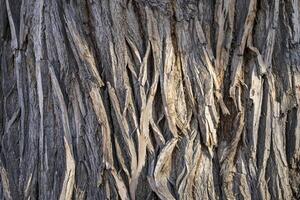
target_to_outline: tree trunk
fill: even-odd
[[[0,72],[1,76],[0,99],[0,199],[122,199],[167,199],[204,199],[300,199],[300,0],[294,0],[85,0],[0,0]]]

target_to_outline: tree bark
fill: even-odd
[[[0,199],[122,199],[169,199],[300,199],[300,10],[299,0],[72,0],[61,1],[55,0],[0,0],[0,142]]]

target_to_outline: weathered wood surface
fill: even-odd
[[[300,0],[85,0],[18,0],[0,0],[0,154],[0,199],[171,199],[300,199],[300,6]]]

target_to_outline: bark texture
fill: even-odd
[[[0,176],[0,199],[119,199],[123,200],[136,199],[186,199],[300,199],[300,6],[300,0],[62,0],[0,0]]]

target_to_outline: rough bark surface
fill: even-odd
[[[0,0],[0,176],[0,199],[122,199],[187,199],[300,199],[300,10],[300,0],[74,0]]]

